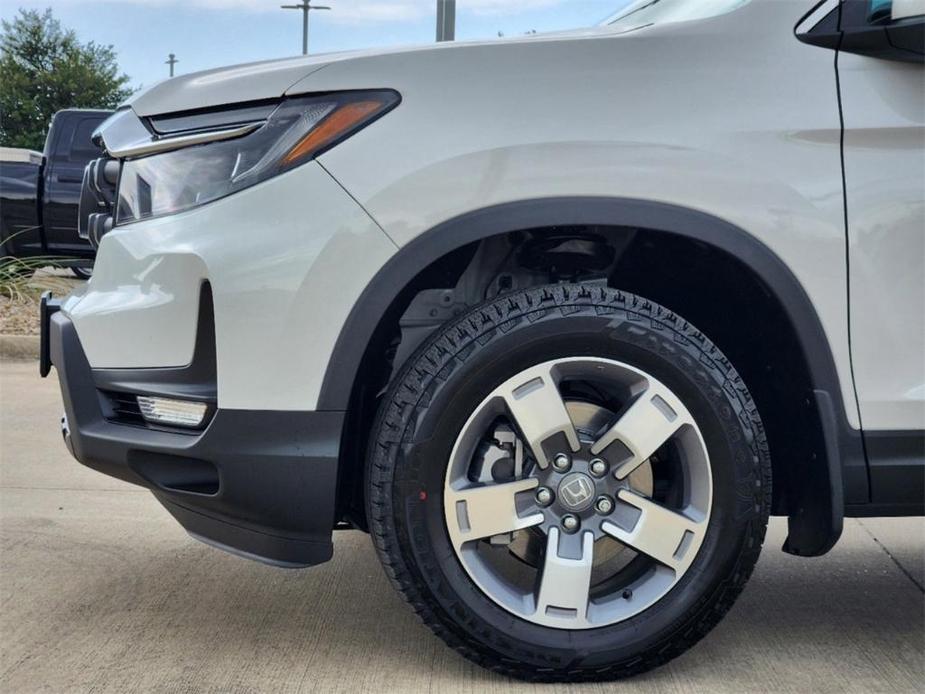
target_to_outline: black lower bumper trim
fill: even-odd
[[[40,337],[39,370],[40,376],[43,378],[47,377],[51,369],[50,344],[50,317],[60,310],[61,301],[52,298],[52,293],[50,290],[45,292],[41,295],[39,311],[40,313]]]
[[[49,317],[50,358],[58,372],[66,414],[68,445],[74,457],[86,466],[149,489],[193,536],[223,548],[279,566],[308,566],[328,560],[332,553],[331,535],[334,524],[338,452],[344,417],[343,412],[303,412],[218,409],[205,431],[192,435],[114,423],[105,419],[98,389],[72,323],[60,312]]]
[[[331,542],[293,540],[255,531],[207,516],[161,498],[164,506],[194,539],[232,554],[280,568],[303,568],[328,561],[332,557],[333,549]]]

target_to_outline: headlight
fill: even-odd
[[[235,139],[224,139],[124,161],[119,180],[116,224],[123,224],[151,217],[174,213],[204,204],[260,182],[312,159],[327,149],[353,134],[396,105],[400,97],[393,91],[351,92],[303,98],[288,99],[282,102],[262,124],[255,124],[254,129]]]

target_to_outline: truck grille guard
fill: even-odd
[[[94,248],[98,248],[101,238],[113,227],[113,215],[120,165],[118,160],[104,157],[91,161],[84,170],[79,206],[78,225],[78,235],[82,238],[88,240]]]

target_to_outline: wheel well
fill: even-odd
[[[654,300],[684,317],[713,340],[737,369],[757,402],[769,441],[774,477],[773,514],[785,515],[806,496],[797,488],[809,465],[826,466],[828,459],[821,420],[814,393],[814,382],[797,331],[780,299],[747,264],[726,251],[693,238],[657,229],[616,226],[587,225],[570,227],[546,227],[498,234],[464,246],[438,258],[407,283],[382,314],[360,364],[350,401],[341,459],[342,470],[339,491],[341,516],[360,526],[365,527],[363,471],[368,437],[374,422],[377,404],[395,370],[411,351],[401,348],[402,340],[422,338],[474,300],[470,290],[468,302],[460,300],[417,333],[407,327],[409,313],[436,305],[421,299],[434,294],[427,292],[472,284],[471,276],[479,277],[478,287],[494,294],[556,281],[598,281]],[[522,268],[524,245],[537,239],[590,238],[610,249],[607,267],[563,271],[553,262]],[[554,242],[540,246],[551,254],[562,250]]]

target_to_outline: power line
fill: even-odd
[[[315,10],[331,10],[332,8],[328,6],[311,5],[309,0],[301,0],[300,4],[290,5],[285,5],[279,6],[283,9],[301,10],[303,15],[303,28],[302,55],[308,55],[308,49],[309,12]]]

